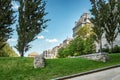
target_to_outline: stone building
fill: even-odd
[[[79,20],[75,22],[75,25],[73,29],[73,37],[76,37],[77,35],[77,33],[82,26],[87,25],[91,25],[90,17],[89,13],[84,13],[80,18]]]
[[[88,26],[93,27],[95,26],[91,23],[90,18],[90,17],[89,13],[84,13],[76,23],[75,21],[75,25],[73,29],[73,37],[74,39],[77,35],[77,31],[78,32],[80,28],[86,25],[90,25]],[[57,57],[58,49],[63,48],[61,47],[66,47],[70,42],[72,39],[70,38],[68,38],[64,40],[63,43],[59,44],[59,45],[54,47],[54,48],[47,50],[43,51],[44,56],[46,59],[55,58]],[[119,34],[114,42],[114,45],[119,45],[120,47],[120,34]],[[102,39],[102,43],[104,48],[106,44],[109,45],[106,40],[105,36],[103,34]],[[96,46],[96,51],[97,53],[99,49],[99,45],[96,43],[95,42]]]
[[[89,13],[84,13],[76,23],[75,21],[75,27],[73,27],[73,38],[77,36],[77,34],[76,34],[79,30],[79,29],[85,25],[90,25],[88,26],[93,27],[95,26],[91,23],[90,18],[90,17]],[[105,48],[107,44],[108,47],[109,45],[105,37],[105,34],[103,34],[102,39],[102,47]],[[114,42],[114,45],[116,45],[120,46],[120,34],[118,34],[118,35]],[[95,41],[96,47],[96,52],[100,51],[99,50],[99,44],[96,42]]]
[[[102,37],[102,48],[106,48],[107,47],[111,48],[107,41],[105,37],[105,32]],[[118,34],[118,35],[113,43],[113,46],[117,46],[116,45],[120,46],[120,34]],[[96,52],[99,52],[99,45],[100,44],[96,43]]]
[[[64,40],[63,43],[59,44],[59,46],[55,46],[54,48],[47,50],[43,51],[44,56],[46,59],[50,59],[58,57],[57,56],[58,50],[63,47],[66,47],[72,39],[70,38],[68,38]]]

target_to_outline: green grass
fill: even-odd
[[[71,75],[71,74],[83,72],[95,69],[104,67],[113,65],[120,64],[120,54],[110,54],[110,58],[111,58],[108,62],[104,63],[105,62],[100,62],[89,60],[88,60],[81,58],[71,58],[55,59],[50,59],[46,60],[46,67],[41,69],[34,69],[33,66],[33,58],[15,58],[1,57],[0,60],[0,80],[47,80],[58,77],[62,76]]]

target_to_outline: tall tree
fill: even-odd
[[[44,29],[46,28],[46,25],[45,24],[48,20],[49,19],[45,20],[44,17],[47,13],[45,12],[45,8],[46,2],[41,0],[18,0],[18,1],[20,4],[19,11],[18,9],[19,15],[19,19],[18,21],[19,23],[17,27],[18,39],[17,43],[16,48],[19,52],[22,58],[24,56],[25,52],[27,52],[31,47],[30,42],[34,41],[35,40],[37,35]]]
[[[91,18],[91,22],[95,25],[91,28],[93,28],[93,32],[95,33],[95,37],[94,35],[96,41],[99,45],[99,49],[101,53],[102,51],[102,36],[104,31],[103,28],[104,25],[102,19],[102,14],[101,13],[103,8],[101,7],[104,3],[103,0],[98,0],[100,1],[96,0],[90,0],[92,5],[92,9],[90,10],[92,14],[94,17]]]
[[[11,0],[0,0],[0,49],[3,48],[6,43],[6,41],[11,37],[9,36],[13,33],[10,33],[14,30],[11,28],[11,26],[15,21],[15,16],[13,16],[14,11],[13,11],[11,2],[13,1]]]
[[[119,22],[118,26],[119,34],[120,32],[120,0],[119,0],[117,4],[117,8],[118,14],[118,22]]]
[[[110,46],[111,46],[111,50],[113,47],[113,43],[116,38],[118,34],[118,29],[117,31],[118,27],[118,22],[119,24],[118,19],[118,11],[115,9],[118,9],[116,5],[117,4],[116,0],[107,0],[107,3],[106,0],[91,0],[92,4],[93,2],[95,6],[92,7],[98,9],[96,11],[100,13],[95,13],[101,16],[98,17],[98,21],[96,18],[96,22],[100,21],[101,24],[102,22],[102,26],[100,27],[103,27],[105,32],[106,39]],[[99,23],[95,24],[99,27]],[[95,17],[98,15],[94,15]]]
[[[118,9],[116,5],[118,4],[116,3],[119,3],[114,0],[108,0],[108,2],[105,6],[105,8],[102,14],[105,14],[103,15],[104,19],[104,22],[105,26],[104,27],[106,34],[105,34],[107,41],[110,45],[111,47],[111,51],[113,48],[113,43],[115,40],[118,34],[118,23],[119,23],[117,19],[118,19],[118,13],[117,9]]]

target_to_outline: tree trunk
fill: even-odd
[[[111,45],[110,53],[114,52],[113,51],[113,42],[111,42],[111,43],[110,47]]]
[[[21,55],[19,56],[24,57],[24,52],[21,52]]]
[[[102,40],[100,38],[99,43],[99,47],[100,51],[99,51],[101,54],[102,50]]]

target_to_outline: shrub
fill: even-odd
[[[70,44],[66,47],[64,48],[60,48],[58,51],[58,58],[61,58],[71,56],[77,56],[85,54],[90,54],[94,52],[95,52],[96,49],[95,48],[94,40],[90,37],[86,39],[85,40],[79,37],[76,38],[70,42]]]
[[[120,46],[116,45],[115,45],[112,50],[112,53],[120,53]]]
[[[94,41],[92,37],[90,37],[86,39],[84,43],[84,51],[83,49],[84,54],[90,54],[96,51],[96,47],[94,43]]]
[[[78,56],[79,54],[80,53],[76,52],[75,51],[74,56]]]
[[[109,47],[105,48],[102,48],[102,52],[109,52]]]
[[[112,53],[120,53],[120,46],[116,45],[115,45],[112,50],[110,49],[108,48],[110,47],[102,48],[103,53],[104,52],[108,52],[112,51]]]
[[[63,52],[64,48],[60,48],[58,51],[58,53],[57,57],[59,58],[63,58],[64,57],[63,54],[64,56]]]

